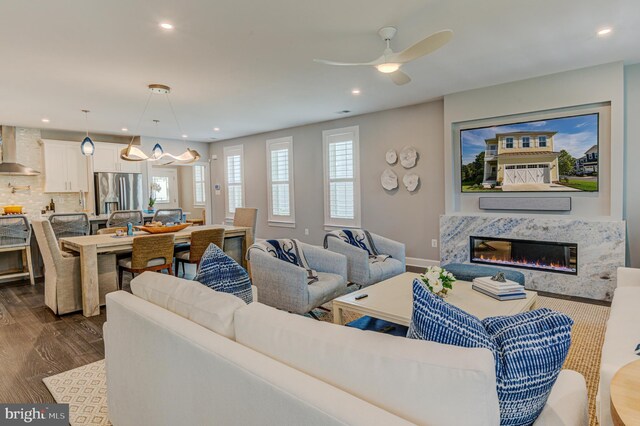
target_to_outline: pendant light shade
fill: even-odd
[[[87,156],[91,156],[94,154],[95,150],[95,146],[93,142],[89,136],[85,137],[81,144],[81,151],[83,155]]]
[[[81,144],[81,151],[83,155],[88,156],[93,156],[95,150],[95,146],[92,140],[89,136],[88,131],[88,116],[89,110],[81,110],[85,113],[86,135]]]
[[[164,153],[162,146],[158,143],[156,143],[153,148],[152,151],[152,158],[155,159],[159,159]]]

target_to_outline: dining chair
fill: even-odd
[[[49,221],[56,237],[58,239],[66,237],[85,236],[90,234],[90,225],[87,213],[55,213],[49,216]]]
[[[106,224],[107,228],[120,227],[126,227],[129,222],[134,226],[140,226],[144,224],[144,220],[143,216],[142,211],[136,210],[117,210],[112,213],[109,217]]]
[[[182,223],[182,218],[183,212],[181,208],[175,209],[158,209],[155,213],[153,217],[153,222],[162,222],[163,224],[172,223]]]
[[[252,228],[253,233],[255,236],[255,231],[257,219],[257,208],[236,208],[234,215],[233,225],[236,226],[248,227]]]
[[[160,235],[151,235],[134,237],[131,257],[118,260],[118,283],[120,288],[122,288],[123,274],[125,271],[130,272],[134,277],[136,273],[147,271],[161,271],[166,269],[170,275],[174,275],[172,267],[174,251],[174,234],[162,234]]]
[[[5,252],[20,251],[22,255],[22,260],[23,270],[20,272],[0,275],[0,279],[19,278],[28,276],[31,284],[34,285],[34,281],[33,268],[30,243],[31,239],[31,229],[27,217],[23,215],[0,216],[0,253]]]
[[[175,254],[175,275],[178,276],[179,266],[182,265],[183,277],[185,273],[185,264],[187,263],[199,265],[201,259],[204,253],[211,243],[213,243],[221,249],[223,250],[225,229],[223,228],[212,228],[207,230],[193,231],[191,234],[191,242],[189,251],[182,251]]]

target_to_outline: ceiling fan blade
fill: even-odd
[[[409,83],[412,79],[406,74],[400,70],[395,71],[395,72],[388,74],[393,82],[397,85],[403,85]]]
[[[350,63],[333,61],[329,60],[319,59],[313,59],[314,62],[320,63],[328,65],[341,66],[363,66],[376,65],[380,63],[380,58],[370,62],[362,63]]]
[[[449,42],[453,36],[453,31],[449,30],[443,30],[433,34],[402,51],[395,54],[393,62],[406,63],[431,53],[437,50]]]

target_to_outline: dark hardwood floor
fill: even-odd
[[[45,377],[54,375],[104,358],[104,347],[102,335],[102,326],[106,319],[105,307],[99,316],[85,318],[80,312],[57,317],[44,304],[43,283],[39,282],[33,287],[27,282],[0,284],[0,403],[43,403],[55,402],[41,380]]]

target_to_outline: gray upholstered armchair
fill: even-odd
[[[303,268],[279,259],[265,252],[254,249],[250,250],[249,257],[252,282],[257,288],[261,303],[280,309],[299,314],[305,314],[343,294],[347,287],[347,261],[344,256],[310,244],[298,243],[310,267],[318,273],[318,281],[308,284],[307,271]]]
[[[356,247],[338,238],[327,238],[326,243],[328,250],[344,255],[347,259],[348,271],[348,280],[362,287],[368,286],[379,282],[400,274],[406,272],[405,249],[405,245],[387,238],[371,233],[370,233],[372,240],[379,253],[392,256],[383,261],[371,261],[366,250]]]

